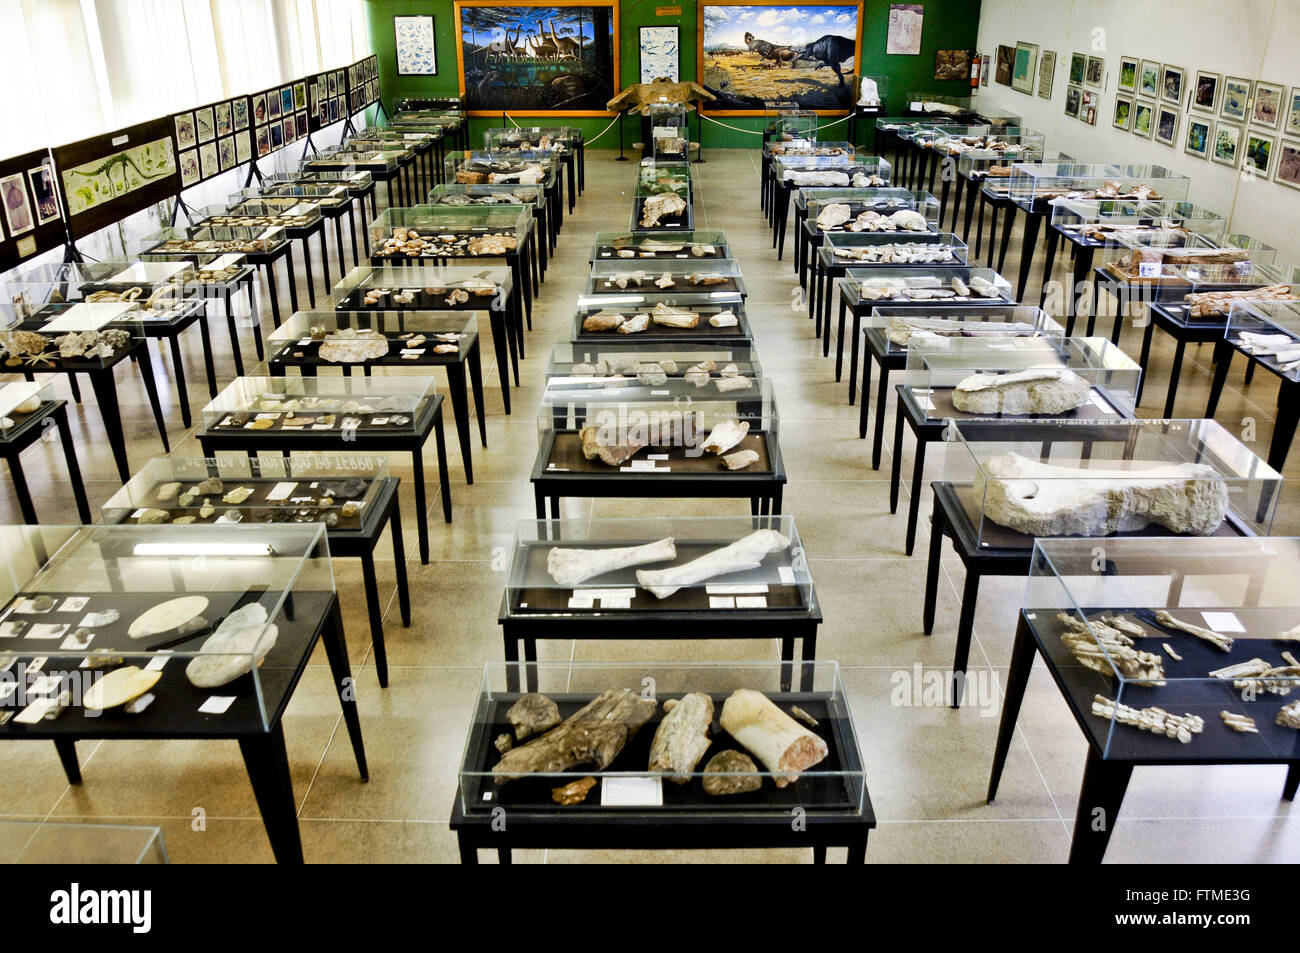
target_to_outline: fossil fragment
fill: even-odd
[[[1014,337],[1033,336],[1038,334],[1038,328],[1032,324],[1018,322],[968,321],[954,319],[890,317],[887,332],[890,343],[901,346],[907,345],[914,334],[923,334],[939,337]]]
[[[649,440],[644,434],[628,432],[622,433],[622,442],[611,442],[608,435],[602,436],[602,428],[590,425],[580,429],[579,436],[584,457],[589,460],[598,458],[604,463],[610,466],[619,466],[649,444]]]
[[[661,386],[667,383],[668,375],[657,363],[640,364],[637,370],[637,379],[639,383],[649,386]]]
[[[261,665],[277,640],[278,628],[275,624],[267,624],[268,616],[266,609],[259,602],[252,602],[229,614],[206,640],[186,667],[186,675],[192,684],[201,688],[212,688],[227,684]]]
[[[969,283],[969,287],[977,295],[988,298],[995,298],[1002,297],[996,285],[981,276],[971,276]]]
[[[834,203],[826,205],[816,218],[816,224],[819,229],[824,230],[833,229],[846,222],[851,218],[850,205],[842,203]]]
[[[1059,612],[1057,618],[1067,630],[1061,635],[1061,640],[1081,664],[1104,675],[1112,675],[1116,669],[1125,677],[1145,686],[1164,685],[1163,660],[1158,655],[1133,648],[1133,639],[1121,630],[1101,619],[1092,620],[1091,626],[1074,616]]]
[[[808,725],[809,727],[814,728],[818,726],[819,722],[800,707],[796,705],[791,707],[791,712],[794,717]]]
[[[133,640],[167,632],[200,615],[209,603],[208,597],[195,595],[175,598],[156,605],[144,612],[129,624],[128,635]]]
[[[596,785],[597,781],[595,777],[589,776],[552,789],[552,798],[557,803],[568,806],[580,803],[585,800],[591,789]]]
[[[752,385],[752,381],[748,378],[738,375],[732,376],[723,376],[716,381],[717,390],[721,393],[727,393],[732,391],[748,389]]]
[[[1189,305],[1188,313],[1190,317],[1202,317],[1227,316],[1234,302],[1241,300],[1266,300],[1289,301],[1300,300],[1291,293],[1291,285],[1281,284],[1265,287],[1239,291],[1224,291],[1186,294],[1185,299]]]
[[[245,502],[253,493],[253,488],[245,486],[239,486],[225,493],[222,498],[223,503],[235,505]]]
[[[202,481],[195,487],[194,491],[197,495],[206,496],[219,494],[223,492],[224,488],[222,481],[216,477],[211,477]]]
[[[157,491],[156,498],[160,501],[169,501],[176,498],[179,492],[181,484],[178,482],[168,482],[160,485]]]
[[[756,451],[747,449],[723,456],[722,461],[725,466],[728,470],[738,470],[743,469],[758,461],[759,455]]]
[[[711,244],[693,244],[690,248],[690,254],[694,257],[707,257],[715,255],[717,251],[716,247]]]
[[[721,421],[714,426],[706,440],[702,445],[703,450],[715,453],[720,455],[739,444],[748,433],[750,426],[748,421],[738,421],[733,419]]]
[[[586,549],[567,547],[553,547],[547,554],[547,569],[554,581],[561,586],[574,586],[586,580],[628,567],[672,560],[676,557],[675,541],[671,536],[660,540],[638,546],[594,549]]]
[[[652,313],[655,325],[687,329],[697,327],[699,320],[698,313],[669,308],[660,309],[656,308]]]
[[[695,692],[684,695],[680,700],[668,700],[663,704],[667,713],[659,725],[651,744],[648,767],[650,771],[665,773],[670,781],[679,785],[686,783],[694,769],[710,746],[709,732],[714,712],[714,701],[706,694]]]
[[[645,199],[639,221],[640,227],[652,227],[659,224],[664,217],[677,216],[686,211],[686,202],[680,195],[670,192],[650,196]]]
[[[762,787],[762,778],[758,771],[757,767],[749,756],[732,748],[717,753],[706,763],[702,785],[705,793],[715,797],[755,791]]]
[[[1276,666],[1259,657],[1209,672],[1211,677],[1232,679],[1234,688],[1252,695],[1257,695],[1265,692],[1284,696],[1290,694],[1291,689],[1300,685],[1300,663],[1290,652],[1283,652],[1282,657],[1287,664]]]
[[[467,303],[469,299],[469,292],[463,288],[458,288],[452,290],[444,302],[451,306]]]
[[[507,712],[506,717],[514,732],[515,739],[521,742],[532,736],[541,734],[561,722],[558,707],[552,699],[540,693],[526,693],[517,700]]]
[[[650,318],[648,314],[637,314],[619,324],[616,330],[620,334],[631,334],[643,332],[648,329],[650,322]]]
[[[1282,707],[1279,711],[1276,717],[1276,724],[1280,726],[1300,730],[1300,700],[1289,703]]]
[[[848,186],[851,181],[849,174],[841,171],[827,170],[786,170],[782,179],[797,187],[841,187]]]
[[[768,554],[788,549],[791,540],[774,530],[761,529],[725,547],[713,551],[682,565],[660,570],[637,570],[637,582],[660,600],[669,597],[681,587],[692,585],[720,575],[757,569]]]
[[[509,733],[500,733],[494,740],[494,745],[497,749],[499,753],[503,754],[513,746],[513,742]]]
[[[1234,642],[1233,638],[1206,628],[1182,621],[1174,617],[1166,610],[1161,609],[1154,612],[1156,622],[1168,629],[1183,631],[1207,642],[1224,651],[1230,651]],[[1200,533],[1200,535],[1208,535],[1209,531]],[[1180,466],[1196,466],[1189,463]],[[1226,501],[1224,507],[1226,511]]]
[[[215,512],[215,508],[210,502],[209,498],[204,498],[199,511],[199,518],[206,519],[212,516]]]
[[[383,357],[389,353],[389,343],[383,335],[376,331],[345,328],[324,339],[319,348],[319,356],[322,360],[337,363],[359,363]]]
[[[137,518],[137,523],[144,525],[147,524],[160,524],[170,522],[170,515],[167,510],[155,508],[147,508],[142,510]]]
[[[1226,727],[1239,733],[1248,733],[1257,734],[1258,732],[1254,719],[1248,716],[1233,713],[1222,709],[1219,714]]]
[[[598,771],[604,770],[657,709],[657,702],[626,689],[611,689],[602,693],[555,728],[523,745],[511,748],[493,768],[493,775],[501,784],[534,772],[561,772],[580,765],[590,765]]]
[[[585,317],[582,327],[587,331],[607,331],[615,329],[627,320],[625,315],[613,312],[601,311]]]
[[[828,756],[828,749],[824,740],[799,724],[760,692],[749,689],[739,689],[731,694],[723,705],[720,721],[723,728],[773,773],[776,786],[782,788],[798,779],[800,773],[815,765]]]
[[[161,678],[162,672],[157,670],[146,671],[136,666],[128,666],[112,671],[94,682],[84,693],[83,702],[85,708],[92,711],[98,711],[123,705],[148,692]]]
[[[1183,659],[1181,655],[1179,655],[1167,642],[1162,644],[1162,649],[1175,661],[1182,661]]]
[[[874,245],[839,245],[834,248],[834,256],[839,259],[869,263],[921,264],[934,264],[955,262],[959,260],[955,246],[930,243],[912,243],[890,243]]]
[[[669,272],[664,272],[654,283],[659,289],[665,289],[673,287],[675,282],[671,273]]]
[[[709,324],[714,328],[733,327],[737,326],[739,322],[736,315],[729,311],[725,311],[712,316],[709,320]]]
[[[1190,743],[1194,735],[1204,731],[1204,720],[1192,714],[1174,715],[1158,707],[1148,707],[1139,710],[1106,698],[1099,694],[1094,697],[1091,711],[1094,716],[1115,720],[1127,725],[1175,739],[1184,744]]]
[[[977,373],[958,382],[953,390],[952,399],[955,408],[967,413],[1024,415],[1039,414],[1062,414],[1076,409],[1087,402],[1091,389],[1091,382],[1067,368],[1026,369],[1006,374],[991,374]]]
[[[1096,536],[1138,530],[1154,522],[1177,533],[1208,536],[1221,524],[1229,508],[1226,481],[1209,465],[1188,463],[1168,464],[1131,463],[1132,469],[1110,470],[1071,467],[1037,462],[1013,452],[988,457],[973,480],[975,498],[983,498],[985,516],[1002,525],[1033,536]]]

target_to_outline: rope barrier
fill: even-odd
[[[700,118],[716,125],[738,132],[755,135],[762,135],[762,130],[749,130],[727,124],[707,116],[700,114]]]
[[[620,116],[616,115],[612,121],[603,130],[590,140],[584,140],[584,145],[589,145],[594,142],[606,133],[619,120]],[[523,127],[507,113],[503,112],[504,117],[518,129]]]

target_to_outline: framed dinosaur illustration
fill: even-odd
[[[457,51],[460,90],[470,115],[499,115],[504,110],[516,116],[563,115],[608,115],[604,104],[619,91],[618,8],[616,0],[554,0],[548,3],[520,0],[506,5],[492,0],[457,0],[454,5],[458,42]]]
[[[854,95],[854,74],[860,72],[858,54],[861,49],[862,11],[861,3],[823,2],[788,3],[777,0],[715,0],[700,6],[697,52],[701,84],[718,98],[705,112],[716,115],[759,115],[772,102],[796,102],[799,108],[826,114],[843,114],[851,107]]]
[[[69,235],[75,240],[95,232],[153,204],[176,195],[182,189],[174,140],[174,125],[171,115],[52,149],[59,177]]]

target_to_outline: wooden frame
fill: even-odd
[[[621,89],[620,58],[620,29],[618,0],[454,0],[454,18],[458,89],[461,96],[466,94],[462,10],[467,7],[609,7],[612,11],[612,46],[613,87],[610,97],[616,96]],[[511,111],[512,115],[524,117],[568,116],[598,116],[613,117],[615,113],[603,110],[525,110]],[[500,117],[501,110],[480,110],[467,110],[467,115],[471,117]]]
[[[704,6],[743,6],[800,7],[819,6],[856,8],[855,55],[854,67],[856,74],[862,75],[863,33],[865,14],[864,0],[848,0],[844,3],[833,0],[808,0],[804,3],[797,0],[710,0],[697,5],[696,66],[698,81],[704,86]],[[763,109],[710,109],[701,103],[700,110],[703,115],[714,116],[755,116],[764,114]],[[825,109],[813,110],[820,116],[844,116],[851,112],[857,91],[853,90],[849,98],[850,106],[845,109]]]

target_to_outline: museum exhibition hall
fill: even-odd
[[[1300,450],[1300,233],[1300,6],[1290,0],[857,0],[3,0],[0,187],[0,857],[12,863],[725,863],[1273,864],[1300,863]]]

